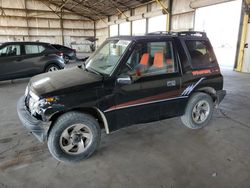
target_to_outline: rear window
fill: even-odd
[[[59,45],[52,45],[53,47],[59,50],[63,47]]]
[[[26,54],[37,54],[42,53],[45,49],[45,47],[41,45],[25,45],[25,50]]]
[[[209,67],[213,67],[217,65],[216,57],[215,57],[211,44],[207,41],[199,40],[201,41],[195,40],[189,40],[191,41],[186,41],[186,45],[190,55],[191,59],[192,68],[197,69]]]
[[[67,47],[63,47],[60,49],[65,50],[71,50],[71,49]]]
[[[49,45],[44,46],[47,48],[45,49],[52,50],[57,50],[57,47],[56,49],[54,45],[47,44]]]

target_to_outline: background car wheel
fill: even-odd
[[[45,72],[52,72],[60,70],[60,67],[54,64],[50,64],[52,65],[47,66],[45,70]]]
[[[214,106],[212,98],[208,94],[202,93],[198,92],[200,93],[195,93],[190,99],[188,103],[186,108],[185,113],[181,118],[183,124],[189,128],[194,129],[198,129],[203,127],[207,125],[211,118],[213,113]]]
[[[63,56],[65,63],[69,63],[70,59],[69,56],[65,55]]]
[[[60,161],[65,162],[78,162],[82,160],[86,159],[91,156],[98,147],[101,139],[101,132],[100,127],[97,121],[92,116],[78,112],[69,112],[59,117],[53,125],[48,137],[48,146],[49,150],[53,157]]]

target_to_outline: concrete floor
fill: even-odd
[[[57,161],[51,157],[46,145],[41,144],[21,126],[16,113],[16,103],[18,99],[24,92],[28,79],[15,80],[13,84],[9,81],[0,83],[0,187],[73,187],[119,188],[123,187],[128,188],[173,188],[178,187],[182,188],[193,187],[201,188],[208,187],[245,188],[250,187],[250,114],[249,110],[250,104],[250,74],[245,74],[224,70],[225,80],[225,88],[229,92],[220,107],[214,114],[210,125],[200,130],[191,130],[183,126],[179,118],[175,118],[153,123],[133,126],[116,132],[110,135],[103,134],[100,148],[92,158],[78,164],[66,165]]]

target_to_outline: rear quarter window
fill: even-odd
[[[46,48],[42,45],[35,45],[31,44],[33,45],[25,45],[25,53],[28,54],[37,54],[42,53],[45,49]]]
[[[185,41],[191,60],[191,64],[194,69],[199,69],[217,66],[217,61],[211,45],[208,41],[204,40],[189,40]]]

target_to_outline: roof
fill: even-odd
[[[148,33],[148,34],[136,36],[117,36],[111,37],[107,40],[113,40],[117,39],[122,40],[142,40],[151,38],[152,39],[156,39],[164,37],[166,38],[173,37],[177,37],[194,38],[207,38],[207,36],[205,32],[192,31],[178,32],[170,32],[160,31],[158,32]]]
[[[17,41],[13,42],[7,42],[0,44],[2,45],[15,44],[45,44],[46,45],[50,43],[40,42],[34,42],[30,41],[32,42],[26,41]]]
[[[49,0],[51,1],[43,0],[39,0],[42,1],[46,1],[56,6],[61,10],[69,11],[78,14],[87,18],[91,20],[98,20],[106,18],[108,16],[116,15],[117,14],[131,9],[136,7],[147,3],[152,2],[152,0],[100,0],[95,0],[97,1],[89,0],[63,0],[65,1],[59,0]]]

